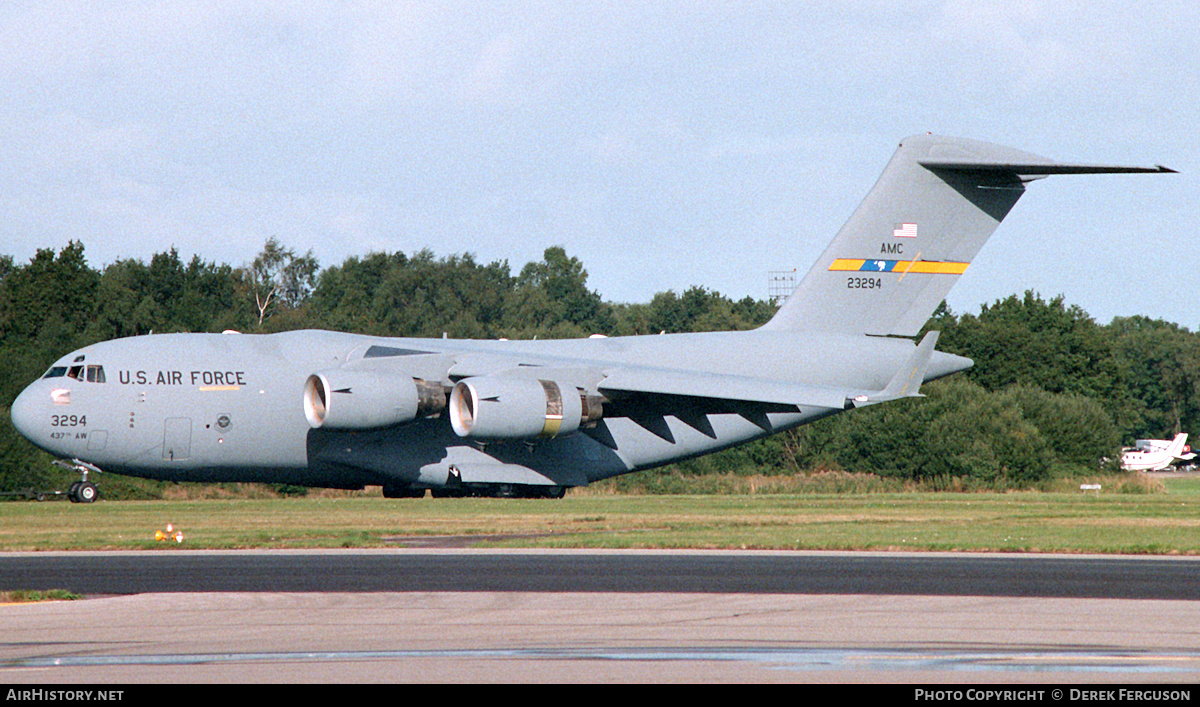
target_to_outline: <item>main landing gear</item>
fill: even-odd
[[[99,491],[96,485],[88,481],[89,472],[102,473],[98,467],[78,459],[70,460],[56,460],[52,462],[55,466],[80,473],[82,477],[80,481],[72,482],[67,493],[68,499],[73,503],[91,503],[99,499]]]
[[[549,486],[514,484],[458,484],[451,486],[436,487],[429,490],[432,498],[456,498],[479,497],[514,498],[534,499],[538,498],[551,499],[561,499],[566,495],[567,486]],[[399,483],[382,485],[382,493],[385,498],[423,498],[427,492],[425,487]]]
[[[538,499],[562,499],[566,493],[566,486],[549,486],[500,483],[498,484],[465,484],[457,486],[450,486],[431,489],[432,498],[452,498],[475,497]]]

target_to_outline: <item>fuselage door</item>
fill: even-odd
[[[187,460],[190,456],[191,428],[191,418],[176,417],[165,419],[163,458],[169,460]]]

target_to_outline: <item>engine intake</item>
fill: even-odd
[[[312,428],[345,429],[370,429],[390,426],[411,421],[419,417],[436,415],[446,407],[446,397],[441,384],[405,376],[387,375],[375,372],[338,370],[312,374],[306,381],[303,399],[305,417]]]
[[[568,383],[535,379],[497,376],[468,378],[457,383],[450,396],[450,418],[454,431],[461,437],[492,439],[522,439],[551,438],[571,433],[580,428],[595,424],[602,417],[602,404],[600,398],[580,390]]]

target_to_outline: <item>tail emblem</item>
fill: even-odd
[[[918,226],[914,223],[902,223],[899,228],[893,230],[893,236],[899,238],[916,238],[918,234]]]

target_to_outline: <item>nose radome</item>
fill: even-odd
[[[41,419],[40,410],[49,399],[49,392],[42,386],[35,384],[22,391],[14,401],[10,409],[13,425],[20,434],[32,442],[36,442],[36,432]],[[39,396],[46,399],[42,401]]]

